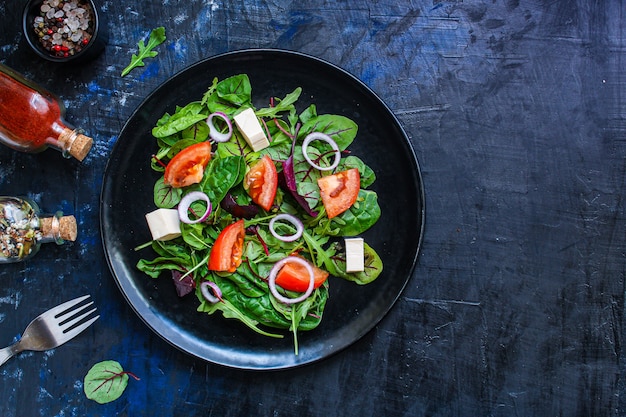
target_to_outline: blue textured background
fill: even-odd
[[[15,341],[31,318],[59,302],[88,292],[94,296],[102,317],[89,331],[55,351],[19,355],[0,368],[0,415],[4,417],[131,416],[493,416],[626,416],[624,373],[624,284],[626,245],[623,193],[626,174],[626,38],[624,1],[558,0],[441,1],[436,0],[314,1],[104,1],[101,10],[108,17],[109,42],[103,54],[88,64],[64,68],[41,61],[27,48],[20,25],[22,1],[1,0],[0,61],[59,95],[68,108],[67,119],[93,136],[96,145],[82,165],[65,159],[53,150],[31,156],[0,147],[0,195],[29,195],[50,211],[61,209],[78,217],[80,237],[75,244],[43,248],[29,263],[0,266],[0,345]],[[261,373],[232,370],[199,361],[177,351],[148,330],[125,303],[108,270],[102,252],[98,220],[99,194],[106,160],[125,121],[146,96],[164,80],[196,61],[222,52],[253,47],[271,47],[301,51],[335,63],[366,82],[392,108],[410,137],[424,174],[427,210],[425,239],[415,273],[397,304],[376,328],[350,348],[315,365],[288,371]],[[81,380],[94,362],[113,358],[139,377],[116,402],[101,406],[84,398]],[[169,37],[155,58],[123,79],[120,75],[140,39],[161,24]]]

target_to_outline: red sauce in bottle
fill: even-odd
[[[65,108],[56,96],[40,87],[30,82],[4,65],[0,64],[0,142],[16,150],[24,152],[40,152],[50,147],[61,151],[66,156],[72,156],[82,161],[89,151],[93,143],[92,139],[79,133],[63,120]]]

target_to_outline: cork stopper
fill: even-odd
[[[69,153],[75,158],[80,161],[84,159],[89,152],[92,146],[93,142],[92,138],[82,134],[78,134],[74,140],[74,141],[70,148]]]
[[[67,153],[82,162],[90,150],[93,144],[93,139],[89,137],[68,128],[65,128],[59,137],[59,141],[65,154]]]
[[[45,217],[40,219],[40,226],[43,237],[51,237],[56,240],[61,239],[64,241],[75,241],[77,237],[77,223],[75,218],[72,214],[67,216],[61,216],[60,218],[54,217]]]
[[[66,241],[70,241],[74,242],[77,237],[77,223],[76,219],[72,214],[67,216],[62,216],[59,220],[59,232],[62,239]]]

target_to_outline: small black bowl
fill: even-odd
[[[35,28],[35,19],[41,15],[41,6],[45,0],[29,0],[26,4],[23,13],[23,29],[24,35],[29,45],[37,55],[49,61],[60,63],[73,63],[84,62],[93,59],[101,53],[108,41],[107,26],[105,14],[99,12],[99,0],[73,0],[83,5],[89,10],[91,21],[86,32],[89,33],[90,37],[85,44],[77,44],[73,42],[65,46],[68,50],[55,51],[46,48]],[[64,28],[65,23],[61,21],[57,24]],[[64,4],[70,0],[63,0]],[[47,30],[43,35],[47,35]]]

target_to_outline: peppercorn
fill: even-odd
[[[83,49],[89,42],[94,33],[94,12],[87,0],[68,0],[64,1],[52,0],[44,0],[40,8],[40,12],[33,23],[33,27],[42,47],[54,56],[67,58],[74,55]]]

